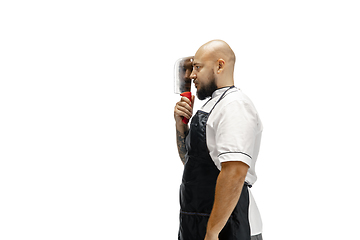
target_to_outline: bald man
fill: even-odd
[[[258,114],[251,100],[239,89],[234,87],[234,66],[236,58],[234,53],[228,44],[220,40],[213,40],[200,47],[194,57],[191,76],[197,90],[196,95],[200,100],[209,99],[193,117],[194,95],[191,100],[184,97],[177,103],[174,109],[174,115],[176,126],[177,143],[179,155],[184,165],[183,179],[180,189],[180,221],[179,240],[262,240],[262,226],[261,219],[258,209],[249,189],[256,182],[255,166],[259,150],[262,130],[262,124]],[[182,117],[191,118],[190,127],[182,122]]]

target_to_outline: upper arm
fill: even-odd
[[[230,161],[228,162],[224,162],[221,164],[222,168],[221,167],[221,172],[225,173],[240,179],[243,180],[245,180],[249,166],[243,162],[239,161]]]
[[[215,138],[217,143],[216,145],[219,161],[223,163],[231,161],[240,161],[246,163],[249,167],[252,160],[257,131],[258,121],[256,110],[248,103],[240,101],[234,101],[224,106],[221,112],[221,116],[217,125],[216,134]]]

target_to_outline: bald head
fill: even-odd
[[[235,63],[236,58],[234,53],[230,46],[224,41],[222,40],[213,40],[206,43],[200,47],[196,54],[197,55],[198,54],[199,56],[207,58],[207,60],[217,61],[218,59],[222,59],[228,63],[234,65]]]

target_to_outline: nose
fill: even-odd
[[[193,70],[190,76],[191,79],[196,79],[197,76],[196,75],[194,71]]]

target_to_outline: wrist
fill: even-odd
[[[221,232],[214,229],[211,229],[207,228],[206,235],[213,236],[211,237],[218,236],[220,233]]]
[[[184,124],[181,120],[180,122],[176,122],[176,130],[180,132],[181,134],[185,134],[189,129],[188,124]]]
[[[214,222],[213,216],[210,216],[207,226],[206,230],[206,234],[212,237],[217,237],[220,233],[223,227],[220,226],[218,221]]]
[[[207,230],[205,238],[205,240],[218,240],[218,236],[220,234],[215,232],[209,231]]]

